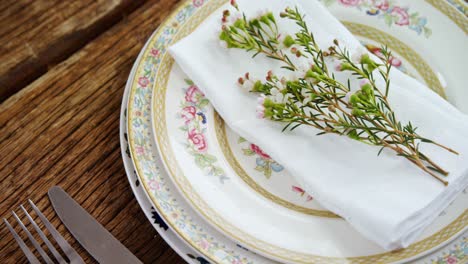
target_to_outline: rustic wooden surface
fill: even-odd
[[[140,209],[127,181],[121,158],[119,140],[119,128],[120,108],[124,86],[132,65],[145,41],[161,22],[177,5],[178,0],[150,0],[146,1],[106,0],[59,1],[55,0],[0,0],[0,98],[4,101],[0,106],[0,215],[15,223],[11,215],[11,209],[19,213],[18,206],[32,199],[50,220],[88,263],[94,263],[89,254],[70,236],[53,211],[46,194],[48,189],[55,185],[61,186],[139,258],[145,263],[183,263],[182,259],[169,247],[153,228]],[[0,263],[28,263],[2,222],[0,229]]]

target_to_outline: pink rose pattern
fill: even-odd
[[[190,80],[186,79],[185,81],[189,88],[184,89],[184,99],[181,103],[181,107],[177,117],[183,120],[183,124],[180,128],[185,134],[187,141],[186,147],[189,154],[193,156],[198,167],[203,170],[206,174],[219,177],[220,181],[223,183],[227,178],[222,168],[216,165],[217,161],[216,157],[208,153],[209,144],[205,134],[207,126],[207,121],[206,112],[209,102],[195,84]]]
[[[423,34],[427,38],[431,36],[432,30],[427,25],[427,18],[421,15],[417,12],[410,12],[408,7],[402,7],[394,0],[320,0],[327,5],[331,5],[335,3],[348,7],[357,9],[363,11],[368,15],[377,17],[384,20],[387,25],[390,26],[394,25],[407,27],[415,32],[419,35]]]
[[[198,8],[199,7],[201,7],[203,5],[204,1],[205,0],[193,0],[193,5]]]
[[[204,95],[195,85],[191,85],[187,90],[185,95],[185,99],[187,102],[196,103],[201,99],[205,98],[204,97]]]
[[[193,106],[187,106],[183,108],[181,113],[181,117],[185,120],[185,124],[187,124],[191,122],[196,116],[196,108]]]
[[[468,256],[468,237],[464,237],[462,241],[458,244],[454,245],[449,251],[445,251],[443,255],[438,257],[435,259],[431,259],[431,263],[434,264],[451,264],[466,263],[466,260]]]
[[[397,6],[396,6],[392,9],[391,14],[396,18],[395,23],[396,24],[401,26],[405,26],[410,24],[409,17],[409,15],[406,10]]]
[[[376,7],[380,10],[386,11],[386,9],[387,11],[389,7],[389,3],[388,0],[375,0],[373,1],[375,6]]]
[[[201,152],[205,152],[207,149],[207,144],[204,135],[196,131],[196,130],[194,127],[188,134],[188,138],[193,144],[196,149]]]
[[[158,57],[160,53],[160,50],[158,49],[152,48],[150,51],[150,56],[154,57]]]
[[[250,149],[256,153],[258,155],[262,157],[267,159],[271,159],[271,157],[267,154],[264,152],[263,151],[261,148],[254,144],[250,144]]]
[[[147,77],[141,77],[138,79],[138,83],[141,87],[146,88],[149,84],[150,81],[149,80]]]
[[[339,0],[340,3],[347,6],[355,6],[359,5],[360,1],[361,0]]]

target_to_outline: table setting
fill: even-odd
[[[212,234],[198,231],[208,229],[203,224],[209,223],[222,234],[229,237],[241,247],[279,262],[298,263],[397,262],[411,261],[423,255],[429,248],[423,249],[429,244],[444,244],[439,236],[457,236],[464,233],[465,202],[462,196],[443,212],[444,217],[453,212],[452,225],[460,221],[459,234],[449,234],[439,227],[451,226],[440,222],[435,224],[434,232],[426,231],[423,241],[398,252],[385,251],[371,245],[354,230],[347,231],[339,224],[349,225],[334,212],[324,209],[314,196],[306,193],[298,178],[287,174],[281,162],[277,162],[268,153],[274,153],[277,159],[285,159],[307,139],[302,139],[280,142],[281,135],[267,136],[268,131],[255,118],[255,110],[244,114],[253,116],[251,120],[239,113],[239,102],[244,99],[236,87],[237,78],[242,72],[237,68],[245,67],[252,73],[269,62],[253,62],[250,66],[240,53],[230,54],[224,60],[215,46],[219,41],[213,33],[219,24],[220,10],[230,3],[222,2],[218,3],[206,2],[201,7],[191,6],[181,7],[182,11],[174,14],[176,21],[147,43],[147,60],[143,56],[140,72],[135,68],[134,84],[126,88],[135,90],[133,98],[131,92],[127,109],[128,119],[128,138],[136,170],[149,196],[169,224],[176,232],[213,262],[234,261],[232,257],[243,261],[241,256],[225,256],[219,260],[219,242],[206,239]],[[360,17],[361,24],[346,20],[344,24],[353,33],[359,36],[361,32],[373,32],[363,34],[369,45],[361,39],[357,42],[375,49],[379,40],[400,48],[401,55],[396,51],[400,66],[406,64],[409,70],[412,58],[422,59],[416,65],[424,64],[424,60],[398,39],[363,24]],[[365,4],[357,6],[329,2],[328,7],[349,20],[354,17],[345,13],[366,8]],[[435,91],[447,86],[443,77],[430,77],[426,75],[440,76],[441,73],[427,73],[413,68],[420,80],[437,80],[431,88]],[[423,39],[437,34],[433,31],[422,29],[412,33]],[[192,216],[178,201],[185,199],[199,215]],[[266,3],[251,4],[243,3],[252,14],[262,8]],[[317,6],[304,7],[315,12],[311,16],[325,13]],[[270,149],[266,152],[256,145],[248,141],[246,137]],[[188,19],[190,12],[196,12],[185,28],[180,24]],[[214,13],[217,8],[218,19],[210,17],[203,22],[198,21]],[[201,216],[201,227],[196,227],[193,217]],[[171,182],[182,195],[174,192],[169,193]],[[304,158],[305,165],[289,162],[300,167],[313,162]],[[409,85],[402,75],[399,85]],[[169,183],[160,171],[162,167],[168,175]],[[240,125],[238,119],[247,119],[246,124]],[[282,10],[285,6],[278,7],[271,4],[275,10]],[[239,63],[231,60],[235,57],[245,62]],[[332,18],[317,18],[316,23]],[[222,85],[234,87],[220,90]],[[352,245],[348,248],[334,243]],[[213,108],[208,104],[217,99]],[[331,28],[333,22],[324,21]],[[281,153],[285,146],[293,146]],[[145,88],[152,87],[151,95]],[[275,150],[272,141],[278,142]],[[363,15],[372,18],[367,11]],[[465,186],[462,182],[453,185]],[[309,254],[314,251],[322,254]],[[341,38],[350,37],[342,34]]]
[[[176,259],[148,261],[152,263],[421,263],[442,264],[468,263],[468,108],[465,102],[468,95],[464,82],[468,23],[466,2],[457,0],[255,0],[183,0],[167,10],[167,14],[133,50],[139,55],[127,60],[131,67],[122,80],[125,84],[113,110],[116,114],[119,158],[123,163],[125,194],[130,195],[146,232],[153,232],[180,256]],[[18,220],[24,232],[29,233],[13,210],[13,219],[2,215],[6,225],[31,264],[40,257],[48,264],[52,255],[61,263],[87,263],[72,249],[82,247],[97,263],[144,263],[148,262],[106,225],[79,196],[59,183],[48,188],[48,198],[60,220],[44,225],[57,242],[73,237],[78,241],[62,251],[69,260],[61,262],[46,241],[49,254],[36,247],[35,257],[11,224]],[[45,206],[39,209],[29,200],[31,206],[44,223]],[[53,227],[63,223],[67,229]]]

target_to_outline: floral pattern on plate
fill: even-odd
[[[242,149],[244,155],[248,156],[252,156],[256,157],[256,165],[255,170],[261,172],[267,179],[271,178],[272,172],[280,172],[284,170],[283,166],[275,161],[266,153],[259,147],[257,145],[247,142],[243,137],[239,137],[238,143],[241,144],[246,143],[247,147]]]
[[[223,169],[216,165],[218,158],[208,153],[208,146],[206,138],[207,120],[206,114],[209,103],[205,96],[191,80],[186,79],[185,81],[188,87],[183,89],[185,94],[184,99],[181,103],[179,116],[183,121],[183,125],[178,128],[186,134],[186,148],[189,154],[194,157],[196,165],[205,172],[205,174],[219,177],[222,184],[227,178]]]
[[[322,0],[326,6],[329,6],[336,3],[349,7],[353,7],[364,12],[368,15],[377,17],[384,20],[388,26],[396,25],[399,26],[405,26],[414,31],[419,35],[423,34],[427,38],[431,37],[432,31],[427,25],[427,18],[421,15],[417,12],[410,12],[410,8],[399,5],[397,1],[389,0]]]
[[[243,154],[247,156],[251,156],[256,157],[255,161],[256,165],[255,169],[263,174],[267,179],[271,179],[272,172],[280,172],[284,170],[284,167],[275,161],[257,145],[247,142],[243,137],[239,137],[238,142],[240,144],[244,144],[248,147],[242,149]],[[313,197],[309,195],[300,187],[293,185],[291,187],[291,191],[298,194],[302,197],[306,197],[306,202],[309,202],[313,200]]]
[[[452,248],[444,252],[446,253],[441,256],[436,257],[438,258],[431,260],[433,261],[429,263],[436,264],[450,264],[467,263],[464,261],[468,261],[468,237],[464,237],[460,242],[460,243],[455,244]]]
[[[306,198],[306,202],[309,202],[313,200],[313,197],[305,192],[305,190],[304,190],[300,187],[296,186],[292,186],[292,191],[299,194],[299,195],[303,197],[305,196]]]

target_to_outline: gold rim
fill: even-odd
[[[465,33],[466,34],[468,34],[468,21],[467,17],[462,15],[457,9],[449,4],[444,0],[426,0],[426,3],[427,2],[444,14],[451,20],[459,26]],[[467,5],[458,0],[454,1],[461,6],[467,7],[465,6]],[[466,10],[465,13],[466,15]]]

